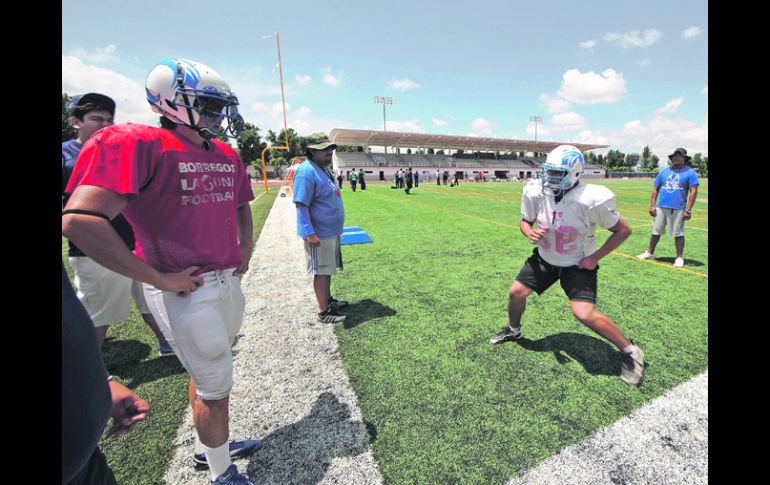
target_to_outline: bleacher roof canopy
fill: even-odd
[[[530,152],[539,152],[546,153],[558,146],[564,144],[572,145],[583,151],[600,148],[606,148],[610,145],[584,144],[565,141],[542,141],[463,136],[424,134],[387,131],[361,130],[333,128],[328,137],[334,144],[366,147],[373,146],[384,146],[406,148],[461,149],[465,150],[490,152],[497,151]]]

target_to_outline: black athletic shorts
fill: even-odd
[[[594,270],[581,269],[576,266],[562,267],[554,266],[545,261],[539,254],[536,247],[515,279],[540,295],[558,280],[569,300],[582,300],[596,304],[598,264]]]

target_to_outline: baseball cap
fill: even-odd
[[[84,107],[89,104],[103,107],[114,116],[116,104],[114,100],[105,95],[97,93],[87,93],[85,94],[73,96],[67,106],[67,112],[69,115],[73,115],[76,109]]]
[[[322,142],[312,145],[308,145],[307,148],[310,149],[323,150],[327,149],[331,147],[331,149],[336,149],[337,145],[327,140],[327,141]]]
[[[687,153],[686,149],[682,148],[677,148],[672,154],[668,155],[668,159],[672,160],[673,156],[677,154],[677,153],[683,156],[688,162],[691,158],[691,157],[687,155]]]

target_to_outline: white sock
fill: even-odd
[[[196,454],[200,454],[205,453],[204,445],[201,442],[199,437],[196,432],[195,437],[195,449],[194,453]]]
[[[509,323],[508,328],[511,329],[514,334],[518,334],[521,332],[520,327],[512,327]]]
[[[227,471],[227,469],[232,463],[229,453],[229,440],[220,446],[215,448],[210,448],[204,445],[203,446],[210,469],[212,480],[223,474]]]
[[[631,345],[630,345],[623,349],[623,353],[626,354],[631,354],[635,347],[632,343]]]

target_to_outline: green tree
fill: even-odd
[[[75,138],[77,136],[77,132],[71,125],[69,121],[69,116],[67,112],[67,105],[72,98],[66,93],[62,93],[62,142]]]
[[[647,144],[643,148],[641,155],[641,166],[642,170],[649,170],[654,167],[651,167],[652,155],[653,155],[651,149]]]
[[[251,123],[245,123],[244,127],[237,140],[238,149],[242,160],[246,166],[253,165],[262,173],[261,158],[262,151],[267,145],[261,139],[258,126]],[[263,179],[265,174],[263,173]]]
[[[607,169],[613,170],[622,169],[624,165],[625,157],[623,153],[618,150],[610,150],[607,154],[606,159],[605,157]]]
[[[656,172],[659,168],[659,164],[660,158],[656,155],[654,153],[651,157],[650,169]]]
[[[640,160],[640,154],[627,154],[625,157],[623,166],[627,168],[635,170],[639,168]]]
[[[704,169],[704,162],[703,157],[701,153],[694,154],[689,163],[690,167],[692,167],[699,175],[703,175]]]
[[[605,160],[603,156],[604,155],[599,154],[597,157],[597,164],[601,166],[604,166],[605,164]]]

